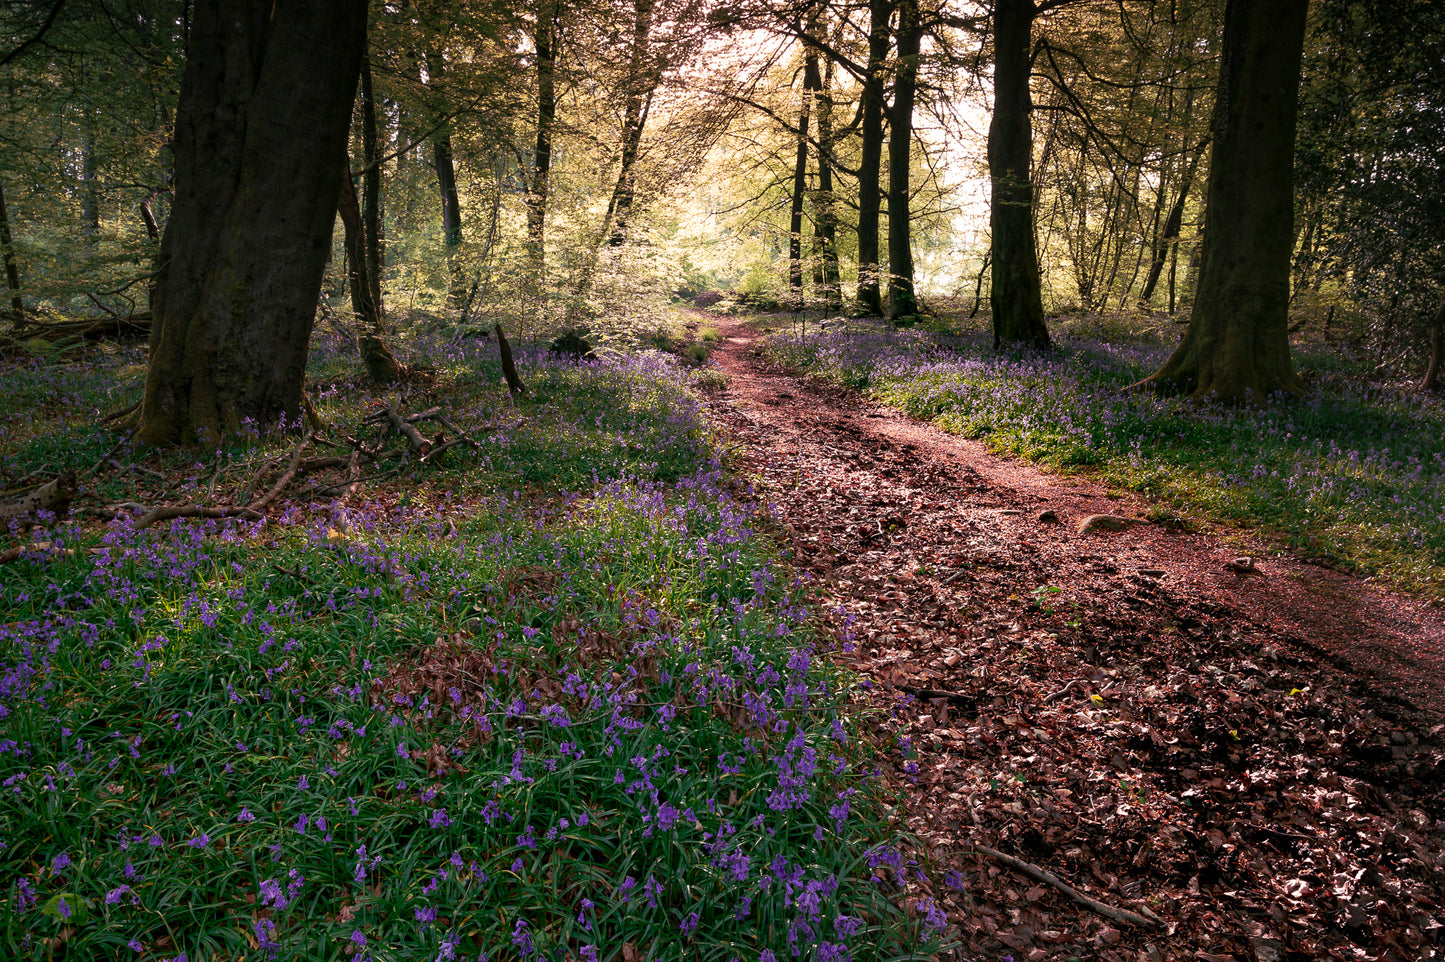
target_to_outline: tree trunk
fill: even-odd
[[[1171,251],[1177,251],[1182,225],[1182,219],[1193,179],[1204,150],[1202,146],[1189,160],[1177,188],[1177,193],[1160,235],[1159,242],[1155,247],[1145,285],[1140,297],[1140,305],[1146,305],[1155,290]],[[1173,313],[1171,296],[1171,313]]]
[[[802,247],[803,211],[807,185],[808,134],[810,125],[811,103],[815,88],[821,86],[816,52],[810,46],[805,56],[804,82],[797,123],[797,139],[789,225],[789,265],[788,269],[790,309],[794,312],[802,312],[804,305]]]
[[[818,156],[818,190],[815,197],[816,236],[821,286],[826,310],[836,312],[842,309],[841,287],[836,237],[837,213],[835,203],[832,164],[834,137],[832,122],[833,103],[831,94],[833,79],[833,63],[830,58],[826,63],[817,100]]]
[[[889,310],[891,318],[898,319],[918,315],[918,307],[914,287],[910,206],[910,168],[912,125],[921,37],[917,0],[898,0],[899,18],[896,39],[898,62],[894,83],[894,96],[889,125],[889,186],[888,195],[889,217],[888,239],[889,257]]]
[[[463,285],[459,266],[456,262],[456,252],[462,241],[462,219],[450,130],[445,128],[433,137],[433,167],[437,176],[441,206],[444,248],[450,281],[448,295],[454,307]]]
[[[1030,177],[1032,150],[1030,77],[1031,71],[1032,26],[1036,11],[1032,0],[995,0],[993,18],[995,51],[994,108],[989,130],[988,159],[991,183],[991,307],[995,345],[1026,344],[1041,349],[1050,348],[1050,338],[1043,318],[1041,283],[1034,228],[1033,189]]]
[[[376,286],[368,275],[370,263],[364,218],[348,168],[341,188],[338,212],[343,223],[348,282],[353,309],[358,319],[357,346],[370,379],[376,383],[394,383],[404,379],[407,372],[386,344],[380,304],[376,299]]]
[[[1162,392],[1261,406],[1276,392],[1297,393],[1300,386],[1290,358],[1287,324],[1293,233],[1293,159],[1299,79],[1308,0],[1229,0],[1225,13],[1224,44],[1217,97],[1199,281],[1190,324],[1179,347],[1161,369],[1138,386]]]
[[[330,0],[276,5],[270,0],[218,0],[196,6],[190,30],[175,138],[176,195],[163,240],[148,371],[136,443],[143,445],[213,443],[239,430],[243,422],[300,421],[307,349],[338,205],[351,111],[364,46],[367,11],[366,0]]]
[[[883,147],[884,95],[884,72],[890,41],[891,0],[869,0],[870,19],[869,52],[866,74],[861,87],[861,130],[859,182],[857,311],[862,315],[877,316],[882,314],[879,256],[879,231],[881,200],[880,175]]]
[[[20,292],[20,284],[17,259],[14,252],[10,226],[4,198],[3,185],[0,185],[0,254],[3,258],[7,284],[11,294],[11,315],[13,320],[18,323],[24,315],[24,307]]]
[[[529,275],[539,292],[545,289],[545,225],[550,186],[553,131],[556,113],[556,94],[555,90],[557,30],[561,7],[559,0],[540,0],[536,15],[537,21],[533,36],[536,53],[538,97],[536,137],[531,178],[527,186],[526,204],[527,214],[527,254]]]
[[[360,103],[362,123],[362,150],[364,170],[362,181],[362,219],[364,230],[366,268],[365,272],[375,310],[371,319],[375,322],[374,333],[381,333],[385,310],[381,282],[384,266],[384,229],[383,225],[381,183],[376,110],[369,59],[364,57],[361,66],[361,90]]]
[[[609,206],[606,220],[611,226],[608,245],[620,248],[626,241],[635,190],[635,168],[643,132],[654,93],[660,80],[649,46],[654,15],[654,0],[634,0],[634,21],[628,80],[629,86],[624,107],[624,126],[620,169]]]
[[[97,170],[95,158],[95,145],[93,108],[85,104],[84,109],[81,181],[81,225],[84,245],[87,251],[93,251],[99,239],[99,194],[97,184]]]
[[[1442,300],[1433,317],[1430,332],[1430,356],[1427,370],[1421,385],[1423,391],[1440,391],[1445,385],[1442,385],[1441,369],[1445,362],[1445,300]]]
[[[452,306],[459,306],[465,290],[465,284],[456,255],[463,239],[462,214],[457,184],[450,122],[444,122],[432,136],[432,166],[437,178],[441,206],[444,253],[447,261],[449,278],[448,302]],[[434,49],[427,49],[421,62],[425,64],[426,83],[436,81],[445,69],[443,57]]]

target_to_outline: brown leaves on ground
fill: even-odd
[[[1311,598],[1307,575],[1284,577],[1287,560],[1250,565],[1246,578],[1224,566],[1239,550],[1204,537],[1167,535],[1148,524],[1082,539],[1073,526],[1110,503],[1023,466],[987,467],[973,450],[798,379],[764,371],[728,341],[717,357],[732,386],[715,400],[715,416],[740,442],[737,466],[755,477],[801,567],[815,574],[818,594],[854,639],[859,703],[879,713],[877,745],[932,870],[932,888],[956,926],[961,959],[1273,960],[1438,958],[1445,919],[1445,725],[1445,674],[1432,651],[1442,628],[1400,632],[1398,612],[1428,620],[1418,607],[1333,578]],[[1100,903],[1155,911],[1166,924],[1151,929],[1110,921],[972,847],[989,846],[1046,870]],[[1067,524],[1041,524],[1038,509],[1056,510]]]

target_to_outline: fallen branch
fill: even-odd
[[[50,512],[58,516],[66,512],[77,491],[76,476],[74,470],[66,470],[51,481],[16,501],[0,505],[0,521],[5,521],[36,518],[42,512]]]
[[[945,700],[954,705],[970,710],[977,708],[978,702],[977,697],[969,694],[937,689],[915,687],[910,685],[897,685],[896,688],[920,700]]]
[[[28,544],[17,546],[0,551],[0,565],[11,563],[27,555],[36,555],[49,554],[67,557],[77,554],[76,549],[55,549],[50,542],[35,542]]]
[[[291,460],[286,470],[270,489],[265,494],[250,505],[248,510],[258,513],[277,497],[294,479],[300,466],[303,454],[314,438],[314,433],[308,432],[296,446],[293,452]]]
[[[1001,852],[979,843],[974,842],[969,844],[974,851],[988,856],[1005,865],[1059,890],[1076,902],[1084,906],[1097,914],[1113,920],[1147,927],[1163,924],[1163,920],[1147,908],[1141,908],[1139,913],[1109,905],[1085,895],[1050,872],[1034,864]]]
[[[384,415],[394,430],[405,438],[413,451],[423,458],[427,455],[433,445],[411,424],[400,416],[392,405],[388,405],[384,410]]]
[[[241,518],[247,520],[260,520],[265,516],[247,507],[206,507],[197,505],[187,506],[159,506],[151,509],[135,523],[134,530],[138,531],[155,524],[178,518],[201,518],[210,519]]]

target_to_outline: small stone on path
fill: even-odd
[[[1136,519],[1107,514],[1096,514],[1085,517],[1079,524],[1078,532],[1080,536],[1103,532],[1117,532],[1126,530],[1138,523]]]
[[[1059,515],[1053,509],[1047,509],[1037,514],[1037,522],[1042,523],[1056,524],[1061,522]]]

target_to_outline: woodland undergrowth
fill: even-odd
[[[143,370],[139,348],[95,349],[76,362],[11,361],[0,383],[0,469],[12,494],[68,468],[81,478],[69,516],[43,530],[13,525],[0,547],[23,547],[0,581],[0,954],[8,958],[703,959],[885,959],[926,956],[937,950],[943,915],[930,902],[903,906],[904,880],[916,871],[890,829],[857,718],[844,710],[847,679],[828,659],[838,643],[804,607],[800,586],[759,531],[766,510],[721,470],[684,368],[656,354],[576,364],[519,343],[517,360],[530,393],[510,402],[489,341],[431,344],[434,372],[385,398],[364,387],[346,345],[323,341],[313,352],[310,380],[316,412],[331,426],[364,424],[375,412],[436,410],[475,441],[429,459],[404,451],[383,472],[293,488],[253,519],[186,517],[138,528],[139,509],[162,502],[242,505],[271,482],[298,444],[295,427],[257,425],[225,448],[132,458],[100,416],[138,397]]]

